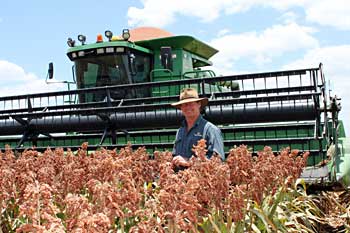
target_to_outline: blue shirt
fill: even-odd
[[[208,153],[207,151],[207,157],[210,158],[215,151],[224,161],[224,148],[222,134],[220,129],[210,122],[206,120],[201,116],[199,116],[192,128],[187,132],[187,124],[185,120],[183,121],[182,125],[177,132],[173,150],[173,155],[181,155],[182,157],[189,158],[193,155],[192,149],[194,145],[197,145],[198,140],[203,139],[207,140],[206,141]]]

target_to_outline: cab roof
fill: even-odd
[[[169,46],[173,48],[174,49],[183,49],[206,59],[208,59],[218,52],[218,50],[199,40],[198,40],[191,36],[183,35],[179,35],[181,36],[175,36],[159,38],[147,40],[134,41],[135,44],[152,50],[158,50],[163,46]]]

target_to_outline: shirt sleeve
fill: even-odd
[[[178,153],[176,149],[176,142],[177,142],[179,138],[179,134],[181,133],[179,133],[181,128],[180,127],[177,131],[174,143],[173,150],[172,152],[173,156],[176,156]]]
[[[225,158],[224,147],[222,134],[220,129],[214,125],[210,123],[209,125],[208,123],[208,128],[206,132],[206,136],[208,153],[209,158],[212,156],[213,152],[217,153],[221,158],[223,161]]]

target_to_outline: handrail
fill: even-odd
[[[165,72],[170,73],[170,77],[172,80],[173,74],[173,72],[169,69],[153,69],[150,73],[150,80],[152,83],[153,79],[153,73],[158,72]]]
[[[191,77],[186,77],[186,75],[191,74],[196,74],[196,77],[194,78],[198,78],[200,73],[208,73],[210,74],[209,77],[215,77],[216,75],[214,71],[210,70],[196,70],[192,71],[188,71],[183,74],[183,77],[186,78],[193,78]]]
[[[275,88],[264,89],[248,90],[239,90],[223,92],[215,92],[204,95],[209,98],[214,97],[216,98],[211,98],[214,100],[218,98],[233,97],[231,96],[237,97],[250,95],[267,94],[271,97],[275,94],[278,95],[281,93],[286,92],[291,93],[289,92],[310,91],[307,93],[315,93],[313,87],[314,86],[299,86],[297,87]],[[30,108],[32,112],[38,112],[44,111],[53,111],[67,109],[82,109],[86,108],[107,107],[107,102],[103,101],[95,101],[97,102],[80,103],[76,103],[68,105],[65,104],[61,105],[35,107]],[[119,100],[112,100],[111,103],[112,105],[119,106],[120,102],[123,101],[123,105],[126,106],[133,104],[141,103],[145,104],[155,102],[175,102],[180,97],[177,95],[171,95],[167,96],[152,97],[138,98],[134,98]],[[20,108],[12,109],[0,110],[0,116],[6,114],[15,113],[28,112],[28,107],[24,108]]]
[[[214,83],[220,81],[228,81],[243,80],[259,78],[264,78],[280,76],[297,75],[305,74],[309,71],[319,70],[319,68],[313,68],[309,69],[293,70],[285,71],[267,72],[263,73],[243,74],[236,75],[215,77],[209,78],[191,79],[159,81],[155,82],[138,83],[110,86],[98,87],[79,89],[67,91],[59,91],[42,93],[30,94],[19,95],[0,97],[0,101],[13,100],[32,98],[36,98],[52,96],[67,95],[79,94],[92,92],[101,91],[108,89],[113,90],[133,88],[137,88],[152,87],[162,85],[180,85],[195,84],[199,82],[204,82],[209,84]],[[154,72],[158,70],[153,70]]]

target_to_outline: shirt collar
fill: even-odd
[[[203,118],[202,115],[199,115],[199,116],[194,124],[193,128],[194,127],[197,126]],[[183,120],[182,125],[183,127],[187,127],[187,123],[186,120],[187,119]]]

